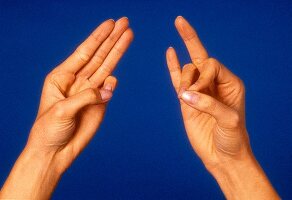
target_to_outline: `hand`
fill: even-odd
[[[206,50],[200,41],[195,31],[184,18],[178,17],[174,23],[187,48],[191,58],[192,63],[186,65],[181,69],[175,50],[172,47],[167,50],[166,58],[172,81],[180,99],[181,109],[184,123],[189,140],[194,150],[201,159],[205,166],[216,179],[228,199],[250,199],[251,197],[257,199],[279,199],[261,168],[255,159],[252,153],[245,124],[245,89],[242,81],[222,64],[214,58],[210,58]],[[257,192],[255,188],[259,188]]]
[[[33,126],[28,142],[28,147],[47,152],[51,151],[58,152],[56,159],[61,159],[64,166],[60,167],[65,170],[93,137],[101,123],[104,116],[107,101],[109,101],[116,86],[117,80],[110,75],[125,52],[133,39],[133,33],[129,26],[128,18],[121,18],[116,23],[112,20],[108,20],[104,22],[76,49],[74,53],[48,75],[45,81],[40,104],[39,110],[35,124]]]
[[[186,45],[193,63],[185,65],[182,71],[175,51],[172,47],[167,50],[167,61],[173,84],[181,100],[181,109],[186,130],[192,146],[207,168],[217,167],[216,165],[226,162],[231,159],[242,159],[250,153],[250,148],[248,136],[245,126],[244,99],[244,86],[241,80],[226,68],[225,66],[215,59],[208,57],[207,52],[200,41],[194,29],[182,17],[178,17],[175,23],[177,30],[184,41]]]
[[[128,19],[124,17],[115,22],[111,19],[104,22],[98,27],[94,31],[74,52],[74,53],[52,71],[46,78],[44,85],[39,109],[36,120],[31,130],[27,144],[24,150],[18,159],[12,170],[1,191],[0,198],[23,199],[48,199],[51,195],[62,173],[66,170],[94,136],[103,119],[107,103],[111,98],[117,83],[117,79],[110,75],[125,52],[133,39],[133,33],[129,26]]]

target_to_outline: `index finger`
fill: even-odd
[[[75,74],[77,72],[88,62],[94,54],[98,48],[110,34],[115,26],[115,22],[111,19],[109,19],[96,28],[86,40],[74,51],[72,55],[71,55],[61,64],[59,68],[61,69]]]
[[[206,50],[200,40],[196,32],[192,27],[182,16],[178,16],[175,21],[175,25],[178,31],[186,46],[191,58],[192,62],[197,65],[198,64],[202,63],[204,60],[208,58],[208,54]]]

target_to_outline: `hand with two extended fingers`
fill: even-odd
[[[182,17],[178,17],[175,22],[176,27],[188,50],[192,63],[187,64],[181,69],[179,61],[174,48],[170,47],[167,51],[166,56],[167,63],[174,88],[176,89],[181,105],[181,110],[186,131],[191,144],[194,150],[210,173],[212,174],[219,184],[227,199],[280,199],[270,183],[268,179],[253,155],[249,142],[249,139],[245,124],[245,89],[242,81],[217,60],[209,57],[196,32],[186,20]]]
[[[186,130],[191,143],[194,149],[206,166],[208,168],[216,167],[218,163],[226,162],[231,159],[235,158],[243,158],[250,154],[249,140],[245,126],[244,99],[244,86],[241,80],[226,68],[225,66],[215,59],[208,56],[207,52],[200,41],[194,29],[182,17],[178,17],[175,24],[178,31],[185,43],[191,57],[192,63],[187,64],[181,69],[175,50],[170,47],[167,52],[167,61],[173,84],[181,101],[181,109]]]

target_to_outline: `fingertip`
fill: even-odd
[[[174,48],[171,46],[167,48],[168,53],[169,52],[174,51]]]
[[[129,23],[129,19],[128,18],[124,16],[124,17],[119,18],[116,22],[117,24],[122,23],[120,24],[127,25],[128,27]]]
[[[174,48],[170,46],[166,51],[166,56],[167,54],[168,59],[172,57],[171,56],[177,55],[176,54],[175,49]]]
[[[114,19],[108,19],[102,23],[102,25],[106,25],[109,26],[107,25],[114,26],[115,24],[115,23]]]
[[[168,47],[165,52],[167,57],[168,57],[168,56],[171,50],[172,52],[173,48],[172,47]]]
[[[182,98],[182,94],[186,91],[185,88],[180,88],[178,91],[178,98],[182,99],[180,98]]]
[[[111,90],[103,89],[103,88],[99,90],[99,91],[101,98],[102,101],[108,101],[112,98],[113,94]]]
[[[176,17],[175,21],[179,22],[180,21],[184,19],[183,16],[180,15]]]
[[[126,31],[126,33],[131,40],[131,42],[134,38],[134,33],[132,29],[130,28],[129,27]]]
[[[115,23],[115,20],[111,18],[107,20],[106,21],[106,22],[113,23]]]
[[[186,70],[196,68],[196,66],[192,63],[188,63],[184,65],[183,68],[184,69],[188,69]]]
[[[114,91],[117,85],[118,80],[117,79],[116,77],[112,76],[108,76],[105,81],[103,88],[107,90]]]
[[[185,21],[184,17],[181,16],[177,16],[175,20],[175,26],[177,27],[181,27],[179,25],[183,22]]]
[[[181,97],[180,98],[188,104],[189,104],[193,105],[197,103],[199,99],[199,95],[198,94],[191,91],[184,91],[181,95]]]

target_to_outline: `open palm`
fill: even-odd
[[[32,146],[36,146],[45,150],[58,152],[58,157],[64,164],[62,171],[64,171],[84,148],[92,138],[101,124],[104,115],[107,101],[111,98],[117,82],[116,78],[110,75],[125,52],[133,39],[133,33],[129,26],[128,18],[122,18],[116,22],[112,20],[108,20],[103,23],[75,50],[73,54],[51,72],[46,78],[43,89],[39,110],[36,121],[32,129],[28,143]]]

